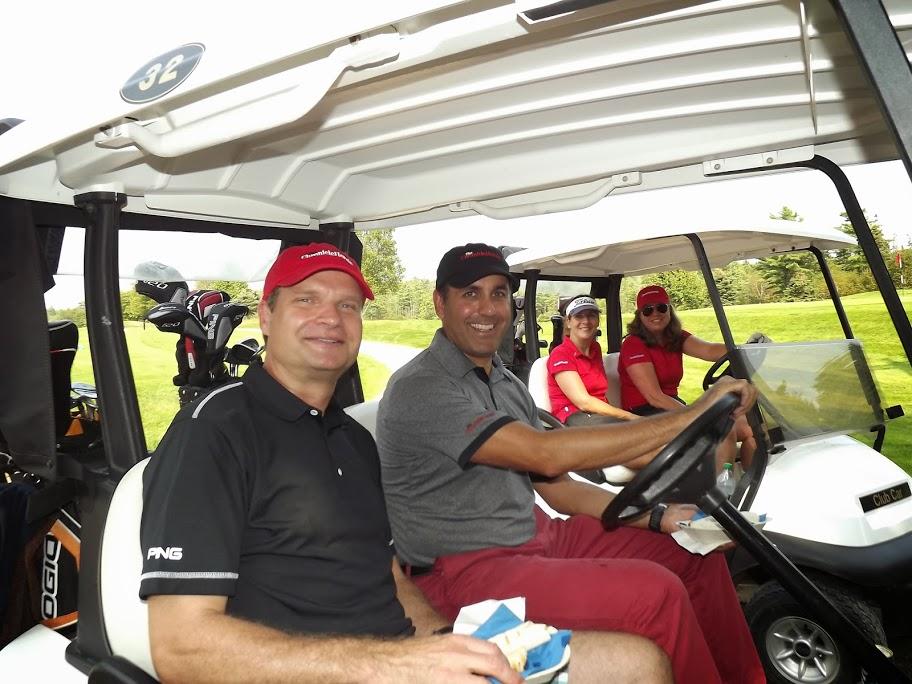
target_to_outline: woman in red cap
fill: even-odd
[[[716,361],[727,352],[725,344],[708,342],[692,335],[683,329],[665,289],[658,285],[648,285],[640,290],[636,299],[636,311],[621,346],[619,365],[622,407],[634,414],[644,416],[680,408],[685,404],[678,396],[678,387],[683,376],[683,354],[707,361]],[[743,467],[747,468],[757,445],[748,422],[742,417],[735,423],[737,438],[742,444],[740,452]]]

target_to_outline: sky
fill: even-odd
[[[125,79],[150,58],[180,44],[201,39],[198,27],[205,27],[205,34],[235,37],[242,48],[245,33],[263,31],[294,33],[294,22],[275,22],[270,6],[278,7],[277,0],[261,0],[257,13],[245,13],[242,23],[230,3],[201,0],[174,6],[173,13],[141,4],[87,0],[77,3],[34,0],[29,3],[13,3],[4,9],[4,36],[0,44],[0,60],[9,67],[0,71],[0,117],[29,118],[66,115],[61,104],[91,89],[93,75],[114,71]],[[609,197],[587,210],[501,222],[479,217],[399,229],[395,235],[407,277],[433,278],[439,256],[457,242],[482,241],[498,245],[535,246],[560,244],[559,239],[571,233],[615,230],[634,223],[693,225],[695,218],[711,215],[715,221],[730,219],[742,224],[761,219],[787,205],[811,222],[837,227],[842,207],[834,188],[821,173],[804,171],[763,177],[707,183],[695,186]],[[907,208],[911,184],[899,161],[845,168],[863,207],[877,217],[888,238],[896,238],[896,246],[909,245],[912,226]],[[51,306],[69,306],[82,300],[81,278],[60,276],[57,287],[47,294]],[[76,232],[67,243],[65,257],[79,261],[79,247]],[[128,259],[138,259],[147,247],[124,244]],[[165,249],[161,261],[174,256]],[[259,262],[247,270],[260,270]]]

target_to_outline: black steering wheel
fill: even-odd
[[[704,391],[714,384],[722,377],[726,375],[731,375],[730,365],[720,372],[720,368],[729,362],[729,352],[728,351],[713,363],[704,376],[702,383],[702,387]]]
[[[604,510],[601,517],[604,528],[610,530],[649,511],[659,502],[682,503],[697,503],[715,483],[714,449],[730,430],[733,424],[731,414],[740,402],[738,396],[729,393],[724,395],[662,449],[650,463],[640,471],[612,500]]]

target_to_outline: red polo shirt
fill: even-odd
[[[628,335],[622,342],[619,361],[619,372],[622,406],[626,411],[649,403],[634,385],[627,370],[631,366],[643,363],[652,363],[662,392],[669,396],[677,397],[678,387],[683,376],[682,353],[669,351],[662,347],[650,347],[637,335]],[[690,336],[690,332],[682,331],[683,340]]]
[[[605,401],[608,381],[605,373],[600,345],[595,341],[591,343],[588,356],[581,353],[568,337],[551,352],[547,361],[549,397],[552,405],[552,412],[561,422],[565,422],[570,415],[580,410],[570,402],[557,383],[554,376],[565,371],[577,371],[588,393],[595,398]]]

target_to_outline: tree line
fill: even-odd
[[[723,303],[727,305],[804,301],[828,298],[828,292],[814,256],[804,251],[757,260],[734,262],[712,272]],[[362,269],[377,298],[365,307],[364,318],[390,320],[435,318],[432,296],[434,281],[427,279],[404,279],[405,270],[399,257],[393,231],[385,228],[360,234],[364,247]],[[636,291],[645,284],[656,283],[668,289],[677,308],[682,310],[707,307],[710,303],[702,274],[692,271],[673,270],[655,274],[625,278],[621,288],[622,306],[632,311]],[[874,279],[860,248],[853,247],[830,252],[826,258],[841,296],[876,290]],[[902,288],[912,277],[912,248],[892,249],[875,217],[867,219],[876,243],[895,285]],[[198,289],[220,289],[229,293],[233,301],[246,304],[254,315],[260,294],[245,283],[232,281],[201,281],[196,284]],[[559,297],[578,293],[572,284],[542,283],[537,298],[538,318],[546,318],[556,312]],[[140,321],[153,304],[151,300],[131,290],[120,293],[124,320]],[[81,326],[85,325],[84,303],[75,307],[48,310],[49,319],[71,319]],[[801,217],[788,206],[769,216],[781,220],[802,221]],[[855,238],[854,231],[844,212],[839,229]]]

